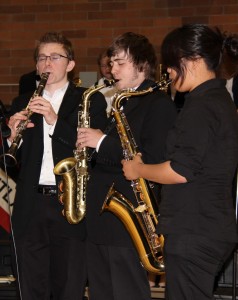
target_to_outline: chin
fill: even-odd
[[[118,81],[118,83],[117,81],[115,85],[118,90],[126,89],[123,87],[124,86],[120,84],[120,81]]]

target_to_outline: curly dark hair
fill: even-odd
[[[115,38],[115,39],[110,47],[108,48],[107,53],[108,57],[115,56],[118,52],[123,51],[129,54],[129,57],[133,63],[139,71],[144,71],[146,79],[154,79],[156,74],[157,64],[157,59],[154,47],[153,46],[148,39],[148,38],[142,35],[131,32],[127,32]]]

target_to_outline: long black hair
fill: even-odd
[[[188,24],[176,29],[175,29],[166,36],[162,43],[161,52],[162,61],[164,66],[173,68],[177,72],[177,76],[175,79],[175,83],[180,77],[182,85],[185,77],[186,66],[183,59],[190,60],[195,60],[199,58],[203,58],[209,70],[216,72],[221,62],[224,49],[228,56],[238,57],[238,35],[232,35],[222,34],[218,28],[213,29],[203,24]]]

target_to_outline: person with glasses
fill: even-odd
[[[103,51],[99,56],[97,61],[99,69],[100,77],[98,81],[94,84],[99,86],[103,84],[104,84],[104,80],[109,80],[113,78],[111,71],[110,59],[107,55],[106,51]],[[111,112],[113,97],[114,96],[116,91],[116,87],[114,86],[110,87],[106,87],[100,90],[100,91],[104,96],[107,103],[107,113],[108,117],[110,116]]]
[[[79,105],[82,104],[82,98],[85,88],[79,87],[69,80],[69,74],[75,68],[74,52],[71,42],[62,34],[50,31],[42,36],[35,50],[36,68],[39,74],[49,72],[49,77],[42,96],[37,96],[30,101],[29,108],[33,113],[26,129],[23,133],[22,141],[17,152],[17,159],[19,163],[20,173],[18,179],[12,219],[13,235],[15,241],[20,295],[22,300],[35,300],[50,299],[50,294],[55,300],[76,299],[83,299],[87,277],[84,240],[86,235],[84,221],[74,225],[69,224],[62,214],[63,207],[58,199],[58,186],[62,178],[53,173],[54,166],[64,158],[72,157],[77,134]],[[26,119],[26,113],[24,109],[28,104],[32,94],[24,94],[13,101],[9,123],[11,133],[8,139],[9,147],[16,134],[16,129],[20,121]],[[91,98],[90,108],[91,126],[103,130],[107,121],[105,99],[101,93],[95,93]]]

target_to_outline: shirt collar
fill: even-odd
[[[67,88],[68,88],[69,82],[68,80],[65,85],[60,88],[55,90],[53,94],[52,94],[46,90],[44,90],[44,96],[48,99],[50,99],[54,97],[55,95],[63,93],[63,94],[65,93]]]

